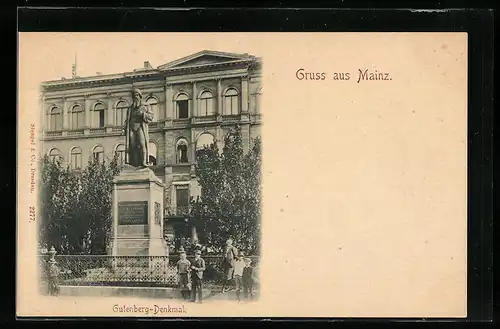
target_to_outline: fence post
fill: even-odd
[[[57,253],[53,245],[48,252],[50,256],[48,264],[49,264],[49,282],[48,280],[49,288],[49,294],[52,295],[58,295],[59,293],[59,287],[58,280],[59,270],[56,265],[55,254]]]

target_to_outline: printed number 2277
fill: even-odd
[[[30,206],[29,209],[29,220],[31,221],[35,221],[35,208],[34,206]]]

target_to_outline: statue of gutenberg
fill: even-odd
[[[140,90],[135,87],[132,92],[133,101],[127,112],[127,118],[125,122],[126,148],[126,156],[125,163],[134,167],[143,168],[150,166],[148,162],[148,144],[149,140],[148,125],[153,119],[153,114],[147,106],[142,103],[142,94]]]

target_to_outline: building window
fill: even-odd
[[[177,163],[188,163],[188,144],[187,140],[183,139],[181,139],[177,142],[176,149],[176,157]]]
[[[57,148],[53,148],[55,149],[50,150],[49,154],[49,158],[51,162],[56,162],[61,160],[60,152]]]
[[[189,186],[187,185],[177,185],[175,191],[176,189],[176,215],[187,215],[189,210]]]
[[[155,143],[151,142],[148,145],[148,161],[151,165],[156,166],[157,164],[157,147]]]
[[[125,147],[123,144],[119,144],[116,148],[115,153],[117,157],[117,165],[120,166],[124,166],[125,162]]]
[[[212,134],[208,133],[202,133],[198,138],[196,144],[196,152],[197,154],[206,147],[210,147],[213,143],[214,145],[215,140]]]
[[[71,151],[70,160],[70,164],[72,169],[80,169],[82,166],[82,152],[80,148],[78,147],[74,147]]]
[[[70,129],[75,130],[83,128],[85,123],[84,111],[80,105],[76,105],[72,107],[71,112],[71,118],[70,122],[71,126]]]
[[[127,103],[124,101],[119,101],[116,106],[115,113],[115,122],[116,126],[123,126],[125,125],[125,121],[127,117],[127,113],[128,107]]]
[[[55,131],[62,130],[62,113],[59,107],[52,107],[50,111],[50,120],[49,127],[50,129]]]
[[[102,103],[98,103],[94,106],[93,113],[93,117],[92,124],[93,122],[93,127],[98,128],[104,127],[105,123],[105,108],[103,104]]]
[[[199,104],[200,116],[210,116],[214,114],[213,100],[213,96],[211,92],[209,91],[203,91],[200,96],[199,99]]]
[[[93,151],[93,159],[94,161],[98,161],[99,163],[103,163],[104,161],[104,150],[102,146],[96,146]]]
[[[239,103],[238,94],[237,90],[233,88],[230,88],[225,92],[224,97],[224,115],[235,115],[239,113]]]
[[[189,117],[189,99],[187,95],[183,93],[178,95],[176,99],[177,115],[178,119],[184,119]]]
[[[159,120],[158,102],[156,98],[152,96],[146,100],[146,104],[149,108],[153,114],[153,122],[155,122]]]

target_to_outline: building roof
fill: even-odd
[[[110,82],[127,78],[143,78],[152,77],[156,75],[167,75],[178,71],[193,70],[200,68],[204,68],[256,62],[260,62],[260,58],[247,54],[239,54],[208,50],[204,50],[178,59],[159,66],[156,69],[151,66],[149,62],[144,62],[145,67],[140,69],[136,69],[130,72],[114,74],[99,74],[94,76],[70,78],[65,78],[47,81],[42,82],[42,86],[46,88],[68,86],[91,83],[95,83]]]

